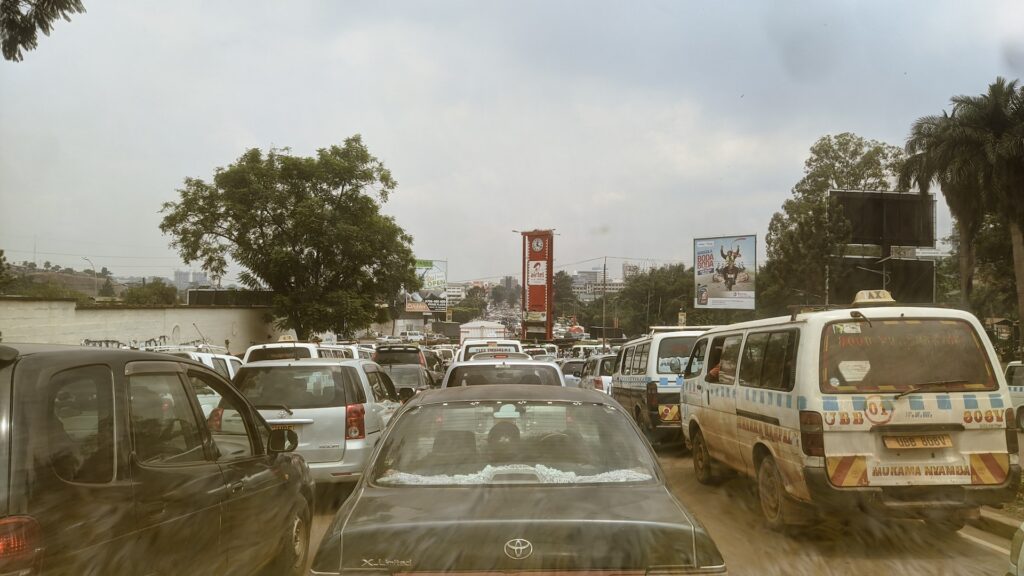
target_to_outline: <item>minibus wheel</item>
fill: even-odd
[[[786,495],[782,479],[777,466],[772,456],[768,455],[762,460],[758,469],[757,479],[758,493],[762,511],[769,527],[775,530],[781,530],[785,528],[784,513]]]
[[[704,438],[699,428],[693,432],[691,441],[692,447],[692,457],[695,476],[700,483],[708,485],[712,485],[717,483],[719,479],[714,470],[715,463],[710,455]]]

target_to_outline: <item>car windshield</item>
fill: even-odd
[[[267,360],[281,360],[288,359],[307,358],[311,357],[311,352],[309,348],[302,346],[287,346],[283,347],[270,347],[253,349],[249,353],[247,362],[253,362]]]
[[[682,336],[662,339],[658,348],[658,373],[681,374],[685,367],[686,362],[689,357],[693,344],[697,341],[697,336]]]
[[[969,323],[961,320],[915,319],[874,319],[869,322],[865,320],[843,320],[826,325],[822,341],[820,372],[820,389],[828,393],[901,392],[917,388],[924,392],[941,392],[997,389],[997,380],[979,336]]]
[[[376,461],[372,478],[377,484],[393,486],[422,486],[520,484],[582,484],[651,482],[657,477],[648,451],[625,415],[618,409],[602,404],[518,400],[514,402],[453,402],[415,407],[397,420]]]
[[[534,384],[559,386],[561,382],[556,367],[548,365],[499,363],[493,364],[466,366],[457,366],[451,372],[447,381],[446,387],[497,384]]]
[[[397,364],[395,365],[381,365],[382,369],[389,374],[396,388],[407,387],[411,387],[415,388],[423,385],[422,378],[422,367],[418,365],[406,364]]]
[[[352,378],[354,369],[340,366],[267,366],[263,367],[245,366],[240,371],[235,380],[235,385],[257,408],[282,406],[292,409],[334,407],[345,405],[344,388],[346,378]]]

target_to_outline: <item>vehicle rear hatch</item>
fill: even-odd
[[[1013,414],[1006,389],[1002,389],[981,338],[969,323],[960,319],[902,319],[836,322],[825,326],[820,366],[821,410],[825,463],[829,480],[836,487],[890,486],[997,485],[1004,483],[1015,459],[1016,430],[1007,431],[1007,424],[1013,425]]]
[[[354,368],[349,367],[300,363],[294,363],[287,365],[243,366],[235,380],[236,386],[253,404],[272,427],[295,430],[299,440],[297,451],[309,463],[341,461],[344,455],[346,428],[346,388],[353,389],[345,382],[353,377]]]

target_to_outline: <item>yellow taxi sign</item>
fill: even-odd
[[[885,290],[860,290],[855,296],[853,302],[853,306],[864,306],[888,304],[896,303],[889,291]]]

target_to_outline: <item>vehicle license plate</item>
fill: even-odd
[[[295,430],[295,426],[290,424],[274,424],[270,426],[272,429]]]
[[[941,434],[939,435],[890,436],[884,437],[884,442],[886,447],[892,449],[918,449],[945,448],[953,446],[951,438],[949,434]]]

